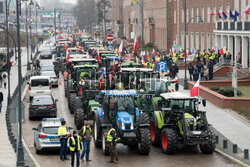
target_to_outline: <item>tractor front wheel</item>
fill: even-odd
[[[67,92],[68,94],[67,89],[68,89],[67,86],[67,81],[64,81],[64,94],[66,98],[67,96]]]
[[[148,155],[150,152],[151,145],[150,130],[147,128],[140,128],[139,130],[140,136],[140,140],[138,144],[138,153],[142,155]]]
[[[203,154],[211,154],[215,151],[216,143],[215,138],[215,134],[214,130],[210,127],[209,126],[209,130],[211,134],[211,139],[212,137],[211,142],[210,140],[208,144],[201,144],[199,145],[200,149]]]
[[[75,108],[74,110],[75,104],[74,106],[75,102],[76,101],[74,101],[77,95],[74,93],[70,93],[69,96],[70,94],[69,100],[70,98],[69,103],[69,109],[71,114],[74,114]]]
[[[110,154],[109,149],[109,148],[106,135],[104,135],[108,132],[105,130],[103,130],[102,133],[102,148],[104,155],[109,155]]]
[[[170,154],[174,154],[176,152],[177,148],[177,139],[178,137],[176,132],[175,131],[175,130],[168,128],[166,128],[162,130],[161,135],[161,149],[163,153]]]
[[[81,129],[84,124],[84,113],[83,109],[79,108],[81,109],[77,109],[74,117],[75,119],[76,128],[79,129]]]
[[[94,121],[93,126],[94,126],[93,130],[93,134],[94,138],[93,136],[95,147],[100,148],[101,148],[102,144],[100,140],[99,142],[100,131],[97,130],[100,129],[101,129],[99,120],[96,119],[98,118],[94,119]]]

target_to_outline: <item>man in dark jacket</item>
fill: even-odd
[[[3,94],[4,93],[0,92],[0,112],[1,114],[2,104],[3,98]]]
[[[194,73],[194,68],[192,64],[193,63],[190,63],[188,69],[189,71],[190,79],[192,82],[193,71]]]
[[[112,125],[108,125],[107,141],[109,145],[110,157],[110,161],[107,162],[110,163],[119,163],[118,155],[116,150],[117,138],[116,132],[114,128],[113,129]]]
[[[89,158],[90,146],[92,135],[92,131],[88,122],[87,123],[86,121],[85,126],[82,127],[78,134],[80,135],[83,140],[83,144],[84,148],[83,150],[80,158],[81,158],[82,161],[86,152],[86,161],[92,161]]]
[[[73,131],[73,136],[69,139],[69,143],[71,155],[71,166],[74,167],[74,163],[75,157],[76,154],[77,163],[77,167],[81,166],[80,165],[80,159],[79,161],[80,155],[81,145],[80,138],[77,133],[77,131]]]
[[[212,80],[213,78],[213,63],[211,60],[208,64],[208,68],[209,74],[208,73],[209,77],[209,80]]]
[[[195,82],[196,81],[199,79],[199,73],[197,68],[195,68],[195,70],[193,74],[193,78]]]

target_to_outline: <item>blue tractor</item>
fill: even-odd
[[[121,143],[129,146],[138,148],[138,153],[144,155],[148,155],[150,151],[151,145],[150,131],[149,126],[150,128],[150,123],[149,118],[147,114],[139,111],[134,102],[136,98],[137,92],[134,90],[105,90],[100,92],[100,95],[95,98],[100,103],[102,107],[97,109],[95,112],[94,127],[94,142],[96,147],[101,147],[105,155],[109,155],[109,151],[106,138],[104,134],[107,132],[107,127],[110,123],[115,129],[117,134],[118,139],[118,143]]]

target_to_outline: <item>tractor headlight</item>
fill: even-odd
[[[123,121],[121,124],[121,129],[124,130],[125,130],[125,125]]]
[[[134,128],[133,123],[131,123],[130,129],[133,130]]]

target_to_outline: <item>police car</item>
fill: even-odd
[[[45,150],[56,150],[60,149],[60,139],[58,135],[58,129],[61,125],[61,121],[65,120],[63,119],[65,118],[43,118],[41,123],[36,127],[38,128],[32,128],[33,131],[34,129],[34,145],[36,149],[36,153],[38,154]],[[70,129],[71,129],[70,127],[66,127],[68,132],[66,136],[71,137]]]

